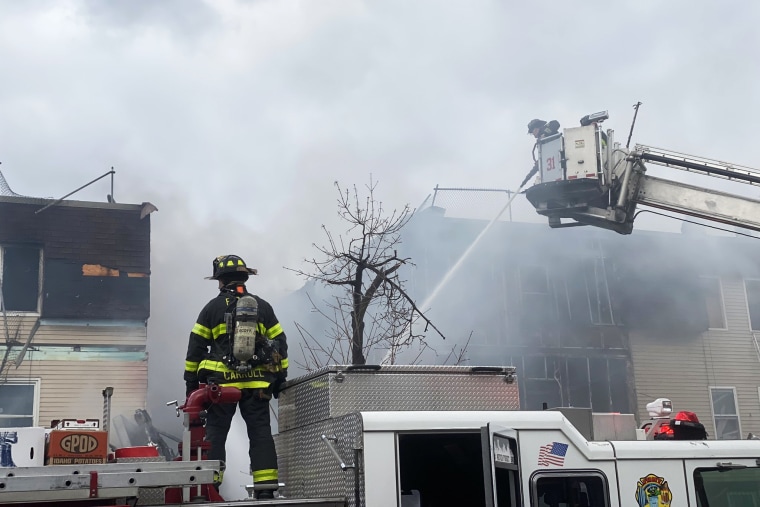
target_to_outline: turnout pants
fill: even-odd
[[[254,483],[276,483],[278,479],[277,458],[270,425],[269,400],[261,389],[242,389],[241,398],[237,404],[213,404],[207,409],[206,430],[206,439],[211,443],[211,448],[208,454],[208,459],[226,461],[226,451],[225,446],[229,430],[238,405],[246,425],[249,444],[250,465]]]

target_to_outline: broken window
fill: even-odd
[[[726,329],[725,313],[723,301],[721,283],[720,278],[714,277],[702,276],[700,279],[702,286],[708,319],[709,328],[714,329]]]
[[[597,258],[587,265],[586,274],[586,280],[591,322],[598,325],[613,324],[612,312],[605,268],[603,259]]]
[[[589,408],[591,407],[588,358],[583,357],[568,357],[566,360],[566,367],[567,373],[566,378],[566,382],[568,393],[568,405],[572,407]]]
[[[2,300],[5,311],[30,312],[38,312],[38,308],[40,280],[40,264],[41,252],[39,248],[27,246],[2,246],[0,250],[0,264],[2,264],[2,276],[0,283],[2,290]]]
[[[556,370],[556,362],[554,358],[548,358],[544,356],[526,356],[522,358],[523,360],[523,385],[525,396],[523,407],[528,410],[539,410],[543,408],[545,403],[548,408],[559,407],[563,405],[561,390],[561,384],[558,378],[555,378]]]
[[[745,280],[745,284],[751,329],[755,331],[760,331],[760,280]]]
[[[558,320],[561,322],[568,322],[571,318],[571,310],[570,299],[566,280],[564,276],[555,276],[552,281],[553,290]]]
[[[580,324],[609,325],[614,324],[605,268],[604,259],[593,259],[576,266],[569,268],[566,278],[566,289],[569,318],[573,322]]]
[[[520,283],[523,294],[548,294],[548,278],[546,268],[541,266],[520,266]]]
[[[541,266],[520,266],[519,271],[520,292],[522,304],[521,321],[523,329],[527,331],[537,331],[545,328],[547,324],[554,321],[556,315],[553,306],[553,299],[550,293],[548,275],[546,268]]]
[[[716,439],[741,439],[740,423],[735,391],[735,387],[710,387],[710,395],[716,434]]]
[[[627,413],[629,405],[628,388],[628,372],[627,359],[609,358],[608,361],[609,381],[611,408],[612,412]]]
[[[525,410],[541,410],[545,404],[550,408],[559,407],[591,408],[597,412],[614,412],[626,413],[630,412],[628,359],[621,357],[587,357],[526,355],[522,357],[511,357],[510,361],[517,367],[518,374],[523,380],[519,383],[521,408]]]
[[[610,375],[608,368],[607,359],[602,357],[593,357],[589,359],[589,365],[591,392],[591,407],[597,412],[607,412],[611,411]]]

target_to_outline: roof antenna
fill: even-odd
[[[111,175],[111,193],[108,200],[109,202],[113,202],[113,175],[116,173],[112,166],[111,170],[98,177],[73,191],[37,210],[33,213],[38,214],[52,206],[57,205],[68,197],[92,184],[98,181],[107,176]]]
[[[631,139],[639,108],[642,104],[642,102],[638,101],[637,103],[633,105],[635,111],[630,130],[626,145],[626,149],[628,149],[630,144]]]

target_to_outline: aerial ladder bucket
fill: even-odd
[[[752,185],[760,185],[760,172],[751,168],[639,144],[630,151],[614,141],[614,130],[601,131],[601,123],[606,115],[599,122],[589,125],[564,129],[563,132],[537,141],[539,171],[536,183],[525,191],[526,196],[538,213],[547,217],[551,228],[589,225],[608,229],[624,234],[631,234],[638,204],[746,229],[760,231],[760,200],[648,175],[645,163],[649,163]]]

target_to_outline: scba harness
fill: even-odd
[[[230,351],[223,359],[225,363],[230,369],[242,373],[246,373],[256,366],[275,364],[277,354],[268,338],[259,332],[258,325],[258,303],[254,296],[247,294],[237,296],[235,301],[231,303],[225,315],[225,322],[230,344]]]

